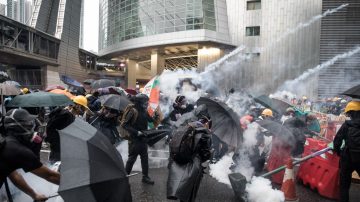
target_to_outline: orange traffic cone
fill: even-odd
[[[286,168],[281,189],[285,196],[285,201],[298,201],[298,198],[296,194],[296,190],[295,185],[294,178],[293,163],[291,158],[289,158],[288,162],[287,160]]]

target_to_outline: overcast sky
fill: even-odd
[[[99,0],[84,0],[84,11],[85,9],[84,16],[84,36],[83,34],[84,40],[83,47],[84,49],[89,51],[98,52],[98,38],[99,10]],[[7,0],[0,0],[0,3],[5,4],[7,4]],[[31,0],[26,0],[29,1]],[[47,1],[42,1],[45,2]]]

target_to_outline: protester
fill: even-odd
[[[113,144],[115,144],[121,141],[121,140],[117,127],[119,124],[119,118],[121,114],[119,113],[121,113],[118,109],[114,109],[113,106],[109,105],[105,103],[102,108],[97,114],[90,118],[89,123],[104,134],[110,141]]]
[[[36,117],[29,114],[25,109],[14,109],[7,112],[4,121],[4,126],[7,132],[5,137],[2,142],[0,148],[0,189],[8,176],[16,186],[35,200],[44,201],[48,198],[41,194],[36,193],[16,171],[16,170],[21,168],[26,172],[30,172],[46,180],[55,184],[59,184],[60,180],[60,174],[42,165],[39,159],[33,151],[35,145],[41,143],[41,139],[34,130]]]
[[[86,95],[86,97],[88,102],[88,106],[91,111],[96,112],[100,110],[101,108],[101,103],[99,97],[100,93],[97,91],[96,91],[92,94],[90,94]]]
[[[259,118],[259,119],[264,120],[273,120],[274,118],[273,113],[274,112],[270,109],[267,108],[263,110],[260,117]]]
[[[188,103],[185,96],[181,95],[177,96],[173,105],[173,110],[170,114],[169,116],[171,121],[176,121],[184,114],[190,112],[194,109],[194,107],[193,105]]]
[[[79,95],[77,96],[76,96],[72,99],[74,103],[74,105],[71,105],[66,108],[68,110],[76,117],[78,117],[84,120],[85,121],[89,120],[90,116],[94,114],[92,112],[88,107],[88,102],[85,96]]]
[[[353,170],[360,174],[360,101],[352,101],[347,104],[345,109],[345,113],[349,116],[351,120],[347,120],[341,127],[337,133],[334,139],[334,150],[340,157],[340,202],[349,202],[349,191],[351,183],[352,176]],[[345,141],[344,147],[342,147],[343,141]]]
[[[196,110],[197,121],[189,123],[180,128],[174,132],[173,137],[170,143],[170,155],[171,159],[169,162],[169,173],[167,183],[167,198],[173,200],[181,199],[180,201],[192,202],[195,201],[196,196],[204,171],[206,168],[211,157],[211,134],[209,130],[212,122],[205,105],[201,105]]]
[[[75,120],[75,116],[70,112],[69,111],[64,109],[64,108],[59,107],[55,109],[49,114],[49,120],[46,127],[47,135],[44,142],[48,142],[50,145],[50,152],[49,159],[50,163],[54,163],[58,161],[60,161],[60,137],[58,131],[63,129],[69,125]]]
[[[148,123],[156,121],[157,117],[151,118],[147,112],[148,103],[149,99],[145,94],[138,94],[132,97],[131,101],[134,103],[134,107],[124,113],[125,120],[121,124],[122,127],[130,133],[130,139],[128,143],[129,149],[129,154],[125,169],[129,175],[138,155],[140,155],[141,161],[142,173],[143,175],[142,182],[148,184],[154,184],[154,181],[149,177],[148,172],[149,168],[148,159],[148,148],[145,137],[146,136],[144,132],[148,127]]]

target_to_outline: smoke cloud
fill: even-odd
[[[271,183],[270,180],[260,177],[254,177],[251,179],[251,183],[246,184],[247,199],[251,202],[281,202],[285,201],[284,193],[278,190],[272,189]]]

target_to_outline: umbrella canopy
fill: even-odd
[[[86,85],[90,85],[96,80],[92,79],[87,79],[82,82]]]
[[[143,93],[149,97],[149,103],[148,112],[150,116],[153,116],[156,110],[159,105],[160,95],[160,83],[159,78],[160,77],[156,76],[147,83],[144,88]]]
[[[238,148],[241,146],[243,137],[242,136],[243,131],[240,125],[239,118],[236,113],[223,102],[213,100],[209,98],[202,97],[197,101],[197,105],[205,104],[211,117],[212,122],[212,126],[211,130],[220,140],[233,147]]]
[[[123,96],[127,96],[127,92],[123,89],[121,87],[109,86],[111,87],[100,88],[96,90],[102,95],[111,94],[117,94]]]
[[[24,95],[18,95],[11,100],[8,104],[7,106],[10,107],[43,107],[60,106],[64,106],[69,105],[74,103],[68,98],[68,97],[64,95],[45,92],[34,92],[36,93],[32,93]]]
[[[75,97],[75,96],[66,90],[56,89],[55,89],[48,92],[55,94],[59,94],[64,95],[71,99]]]
[[[358,85],[353,87],[349,89],[342,93],[342,95],[346,95],[353,98],[360,99],[360,84]]]
[[[123,163],[121,155],[110,142],[108,138],[89,124],[78,118],[75,121],[64,129],[59,131],[60,135],[61,149],[61,179],[58,192],[65,201],[70,202],[84,201],[89,202],[105,201],[110,202],[117,202],[122,201],[127,202],[132,201],[130,187]]]
[[[93,82],[92,81],[91,88],[94,89],[103,88],[113,86],[115,86],[115,81],[107,79],[100,79],[98,80],[97,80]]]
[[[83,85],[79,82],[72,78],[64,75],[63,74],[60,78],[65,84],[77,87],[83,87]]]
[[[129,88],[128,88],[125,90],[128,94],[133,95],[137,95],[138,93],[135,89]]]
[[[265,95],[261,95],[261,96],[254,98],[254,100],[267,108],[269,108],[271,109],[280,115],[283,115],[286,111],[287,108],[292,107],[293,107],[290,103],[286,102],[286,101],[275,98],[269,98],[269,97]]]
[[[287,142],[287,143],[291,145],[295,145],[296,140],[292,132],[285,126],[277,122],[269,120],[261,120],[257,122],[259,125],[267,130],[272,134]]]
[[[121,111],[125,110],[126,107],[131,103],[127,97],[126,96],[122,96],[113,94],[109,94],[109,95],[100,96],[100,101],[103,106],[107,106],[107,107]]]
[[[170,135],[172,131],[171,129],[150,129],[152,130],[143,131],[145,135],[145,139],[148,145],[151,146],[152,146],[159,141],[168,135]]]
[[[58,85],[51,85],[49,86],[44,90],[48,92],[55,89],[65,90],[66,89],[62,86]]]
[[[2,83],[0,83],[0,94],[5,95],[17,95],[21,93],[20,86],[20,84],[14,81],[6,81]]]

